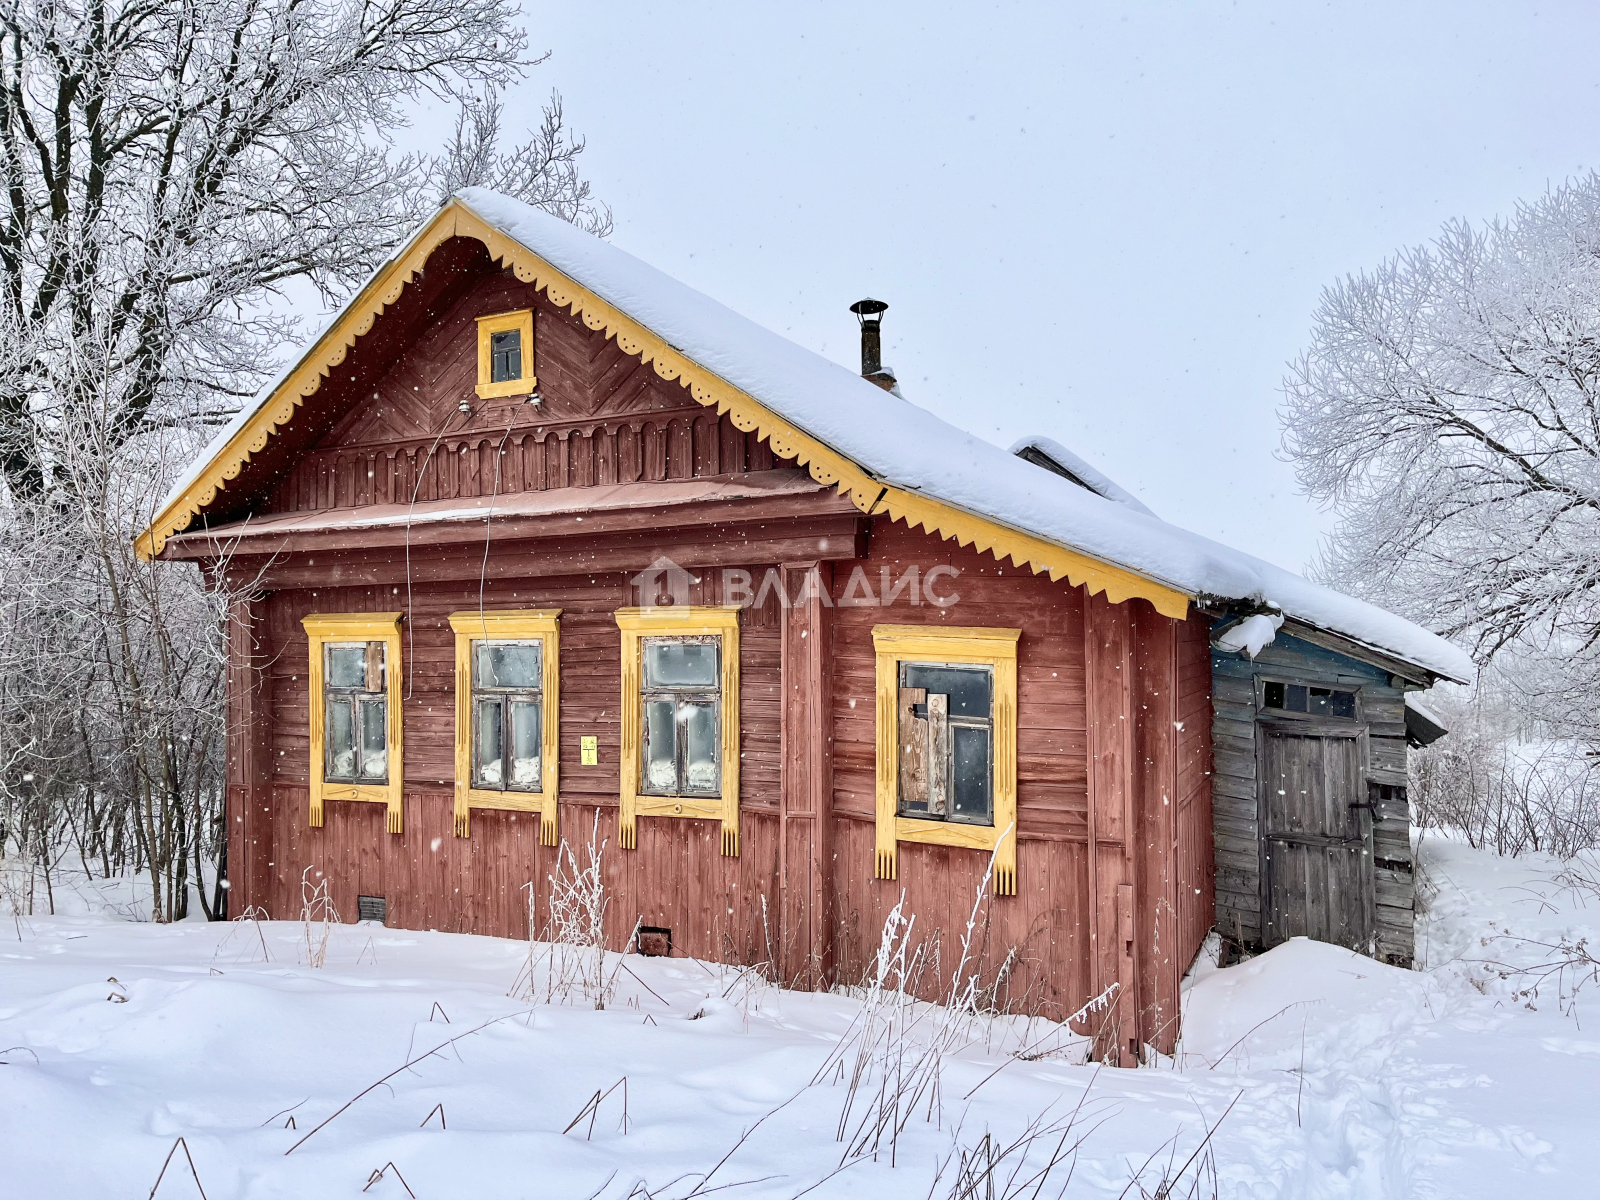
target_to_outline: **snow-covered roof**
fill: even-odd
[[[457,194],[456,203],[670,345],[679,354],[743,392],[885,485],[928,496],[966,512],[1149,578],[1194,598],[1216,598],[1274,605],[1286,615],[1450,679],[1468,681],[1474,666],[1462,649],[1403,618],[1158,519],[1137,504],[1100,495],[974,436],[750,320],[610,243],[515,199],[473,187]],[[204,465],[250,423],[250,411],[221,433],[202,459]],[[264,408],[276,389],[268,387],[252,407]],[[200,476],[196,472],[174,494],[175,499]]]
[[[1010,447],[1009,453],[1025,458],[1030,451],[1048,460],[1068,478],[1102,497],[1127,506],[1144,515],[1154,517],[1154,513],[1136,497],[1078,455],[1050,437],[1035,434],[1022,438]]]

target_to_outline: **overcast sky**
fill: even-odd
[[[558,87],[571,125],[589,139],[583,168],[616,214],[615,243],[771,328],[852,368],[860,364],[851,302],[867,294],[886,300],[885,353],[909,399],[1001,446],[1034,431],[1056,436],[1174,522],[1298,570],[1306,566],[1329,519],[1299,495],[1291,467],[1277,457],[1283,364],[1303,345],[1321,286],[1432,236],[1452,216],[1482,221],[1600,161],[1600,4],[1141,5],[1116,14],[1110,5],[752,4],[526,3],[530,36],[553,55],[513,97],[513,124],[534,121],[539,98]]]

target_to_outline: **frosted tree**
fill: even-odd
[[[1591,173],[1517,207],[1512,217],[1481,227],[1451,222],[1434,242],[1326,287],[1315,316],[1311,342],[1286,377],[1285,446],[1307,491],[1339,515],[1316,570],[1329,581],[1470,643],[1480,661],[1500,660],[1537,691],[1545,713],[1593,739],[1600,731],[1590,703],[1577,708],[1570,702],[1600,684],[1600,194],[1600,174]]]
[[[147,566],[131,555],[130,538],[148,522],[173,475],[268,376],[302,328],[295,312],[342,300],[453,187],[476,183],[499,187],[598,233],[609,230],[610,212],[593,200],[576,164],[584,145],[567,135],[556,96],[520,145],[502,146],[502,90],[534,65],[512,0],[0,0],[0,484],[0,552],[19,568],[0,571],[0,855],[55,856],[68,838],[82,858],[149,870],[157,920],[185,915],[188,879],[220,850],[222,700],[219,619],[228,597],[205,592],[192,568]],[[454,137],[432,154],[394,148],[407,114],[425,105],[458,107],[463,114]]]

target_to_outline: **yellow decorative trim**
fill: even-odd
[[[478,380],[475,390],[478,397],[483,399],[530,394],[538,383],[533,371],[533,313],[530,308],[511,312],[477,317],[478,350],[477,367]],[[513,330],[519,331],[523,371],[522,378],[496,383],[491,381],[491,334]]]
[[[685,386],[697,402],[727,414],[738,429],[757,432],[780,456],[793,456],[819,482],[847,495],[865,514],[885,513],[896,520],[1033,570],[1106,595],[1114,604],[1142,596],[1164,615],[1180,620],[1188,615],[1187,593],[1134,571],[1098,559],[918,493],[885,485],[852,461],[782,419],[752,397],[682,355],[661,338],[478,217],[462,201],[453,199],[351,303],[337,321],[261,408],[136,541],[137,552],[146,560],[159,554],[170,534],[186,528],[277,429],[288,422],[297,406],[345,356],[357,337],[364,335],[439,244],[456,235],[483,241],[493,259],[509,264],[519,279],[545,291],[552,303],[568,308],[591,329],[605,331],[624,351],[652,364],[658,376]]]
[[[556,846],[559,746],[559,609],[542,610],[469,610],[450,613],[449,622],[455,634],[455,684],[456,690],[454,760],[455,765],[454,832],[456,837],[469,838],[471,808],[540,813],[540,844]],[[541,790],[537,792],[502,792],[471,787],[471,753],[472,641],[498,639],[543,641],[542,666]]]
[[[721,851],[724,856],[737,857],[739,848],[739,608],[733,605],[618,609],[615,615],[621,636],[620,844],[628,850],[637,847],[637,817],[642,815],[714,819],[722,821]],[[720,798],[641,795],[638,790],[642,751],[641,730],[641,639],[645,636],[721,636],[721,794]]]
[[[876,665],[876,793],[875,878],[896,880],[899,841],[985,850],[995,854],[993,887],[996,895],[1016,895],[1016,853],[1017,645],[1020,629],[910,625],[877,625],[873,630]],[[992,827],[899,816],[898,665],[907,660],[988,665],[993,669],[994,731],[993,787],[994,821]]]
[[[329,799],[379,803],[387,805],[387,832],[394,834],[402,833],[403,757],[403,732],[401,646],[400,630],[401,612],[310,615],[301,619],[308,636],[310,668],[309,679],[310,758],[309,769],[309,826],[320,829],[324,823],[324,802]],[[379,785],[324,782],[324,736],[323,647],[326,642],[384,641],[388,728],[387,733],[388,783]]]

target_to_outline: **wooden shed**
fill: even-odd
[[[882,304],[862,302],[863,374],[820,359],[570,225],[488,192],[466,191],[425,224],[311,345],[209,448],[138,542],[143,555],[199,562],[234,594],[229,630],[228,869],[233,907],[295,917],[306,872],[327,879],[338,910],[398,926],[524,937],[544,919],[560,845],[602,838],[613,946],[648,928],[648,949],[762,966],[788,985],[816,987],[860,977],[901,898],[947,965],[992,863],[979,953],[998,1004],[1062,1018],[1101,998],[1090,1020],[1115,1061],[1174,1043],[1180,978],[1216,917],[1214,849],[1226,855],[1224,928],[1263,934],[1239,840],[1278,836],[1230,809],[1212,821],[1213,736],[1240,793],[1252,747],[1276,720],[1252,697],[1279,677],[1257,674],[1301,644],[1285,638],[1244,668],[1211,642],[1245,604],[1275,602],[1323,640],[1299,652],[1309,673],[1342,622],[1357,629],[1363,777],[1392,790],[1403,764],[1385,755],[1403,688],[1459,672],[1460,653],[1423,630],[1165,524],[1081,461],[1039,439],[1014,455],[963,434],[905,400],[875,355]],[[1369,661],[1378,652],[1425,662],[1387,677]],[[1213,671],[1229,689],[1212,716]]]
[[[1291,620],[1254,658],[1220,644],[1214,649],[1213,790],[1218,930],[1244,950],[1269,948],[1297,935],[1335,943],[1407,968],[1413,961],[1414,875],[1407,787],[1408,722],[1407,693],[1433,684],[1436,673]],[[1217,626],[1220,641],[1234,622],[1224,617]],[[1435,725],[1430,741],[1445,731]]]

